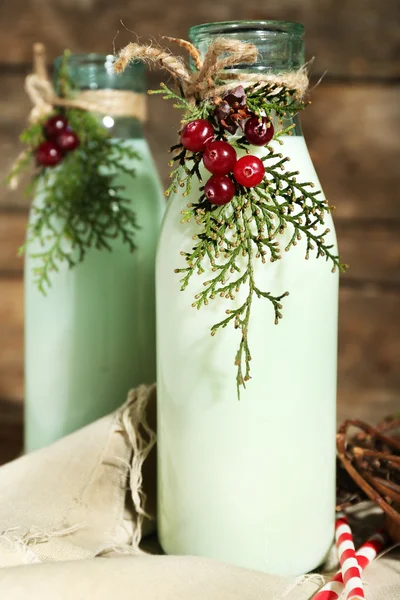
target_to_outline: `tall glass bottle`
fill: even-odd
[[[191,197],[184,197],[179,193],[170,200],[160,238],[156,270],[157,290],[158,394],[158,519],[161,544],[166,553],[203,555],[242,566],[283,575],[304,573],[318,566],[323,560],[333,539],[335,507],[335,435],[338,279],[324,259],[305,259],[306,245],[304,239],[278,262],[255,265],[255,277],[261,288],[277,295],[289,289],[290,296],[284,299],[283,317],[278,326],[274,324],[273,308],[263,299],[254,298],[248,338],[252,354],[252,378],[237,401],[235,351],[239,342],[239,333],[229,326],[210,337],[211,326],[222,319],[226,300],[218,298],[198,311],[192,308],[193,297],[211,277],[211,271],[191,278],[189,286],[182,292],[174,269],[185,265],[179,252],[190,252],[197,229],[196,222],[181,224],[180,211],[200,197],[195,185]],[[189,36],[202,53],[217,36],[250,42],[256,45],[260,55],[256,66],[237,68],[262,73],[281,73],[299,69],[304,63],[303,26],[293,23],[269,22],[227,22],[192,27]],[[321,188],[296,116],[293,136],[283,136],[279,152],[291,158],[290,171],[299,170],[298,181],[313,182],[317,190]],[[337,245],[332,220],[328,216],[325,226],[330,228],[328,242]],[[280,240],[283,249],[293,233],[287,227]],[[250,147],[250,154],[265,156],[265,148]],[[237,295],[238,307],[244,302],[246,296]]]
[[[33,274],[34,260],[29,256],[37,249],[34,244],[27,247],[25,269],[25,450],[30,451],[46,445],[107,413],[123,403],[130,388],[139,384],[155,382],[155,298],[154,279],[156,244],[164,206],[163,193],[153,160],[139,120],[130,116],[116,116],[111,110],[109,115],[98,115],[115,139],[124,139],[139,155],[140,159],[124,165],[136,173],[132,177],[122,172],[117,177],[116,184],[125,186],[124,196],[130,199],[132,208],[137,216],[136,249],[132,254],[119,238],[114,241],[112,251],[91,249],[79,265],[71,269],[64,265],[52,277],[52,285],[45,297],[37,290]],[[132,65],[120,76],[113,71],[113,56],[89,55],[72,55],[68,62],[71,78],[87,99],[93,100],[100,90],[123,90],[137,93],[133,97],[144,107],[145,80],[142,64]],[[60,62],[58,58],[55,64],[56,78]],[[33,203],[40,202],[40,193]]]

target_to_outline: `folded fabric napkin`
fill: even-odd
[[[286,579],[235,567],[200,557],[153,556],[139,547],[142,537],[154,531],[154,523],[146,513],[154,513],[155,493],[155,462],[154,458],[155,430],[155,386],[142,386],[130,393],[127,401],[119,410],[46,448],[22,457],[0,468],[0,598],[7,600],[80,600],[104,600],[108,598],[149,600],[309,600],[323,584],[324,578],[320,575]],[[370,565],[365,574],[367,600],[400,600],[400,561],[391,554]],[[149,542],[150,551],[157,551],[156,544]]]

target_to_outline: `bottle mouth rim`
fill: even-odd
[[[189,38],[192,40],[204,35],[227,35],[236,34],[238,35],[251,32],[255,33],[260,37],[265,37],[282,34],[291,37],[302,38],[305,30],[304,26],[300,23],[292,21],[262,20],[250,20],[248,21],[227,21],[206,23],[193,26],[189,29]]]
[[[107,70],[111,70],[117,58],[112,54],[94,53],[73,53],[68,58],[68,64],[73,68],[85,67],[91,65],[95,67],[102,67]],[[145,71],[145,67],[143,63],[139,62],[132,62],[127,66],[127,70]],[[64,57],[61,55],[55,58],[53,65],[56,71],[60,68]]]

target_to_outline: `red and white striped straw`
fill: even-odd
[[[369,565],[371,561],[375,559],[378,554],[383,550],[387,541],[386,537],[383,531],[378,531],[366,542],[357,550],[356,554],[359,567],[361,572]]]
[[[364,590],[355,550],[354,542],[352,532],[347,519],[342,517],[336,521],[335,530],[335,536],[343,578],[344,588],[344,600],[359,600],[365,598]]]
[[[385,537],[381,532],[377,532],[366,542],[360,547],[356,554],[359,569],[361,573],[368,565],[382,550],[385,544]],[[342,571],[340,570],[313,598],[313,600],[338,600],[343,592],[345,587],[343,581]]]

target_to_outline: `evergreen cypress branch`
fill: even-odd
[[[199,309],[218,297],[234,301],[238,293],[244,290],[243,300],[237,307],[225,309],[226,316],[210,328],[213,336],[222,328],[232,326],[240,331],[240,342],[235,358],[238,396],[250,377],[251,354],[248,339],[248,334],[254,297],[267,299],[271,304],[276,325],[282,317],[282,301],[288,294],[287,290],[277,296],[260,288],[256,280],[255,264],[257,260],[274,262],[282,259],[282,250],[289,252],[303,237],[306,241],[305,260],[313,254],[317,258],[324,258],[332,264],[332,270],[344,271],[347,267],[333,251],[333,245],[325,241],[330,229],[323,228],[325,216],[330,212],[330,207],[319,191],[314,191],[314,183],[297,181],[298,172],[287,168],[288,159],[268,145],[263,160],[265,167],[264,180],[256,187],[247,190],[236,182],[236,194],[228,204],[221,206],[212,205],[206,200],[201,186],[199,201],[189,204],[182,212],[181,222],[195,221],[197,228],[192,251],[181,253],[187,265],[174,271],[181,274],[181,290],[185,290],[194,275],[211,270],[212,276],[203,283],[203,289],[196,294],[192,306]],[[246,88],[246,107],[253,114],[277,119],[280,126],[273,139],[282,145],[281,137],[292,133],[293,124],[284,127],[284,121],[292,119],[299,111],[305,108],[305,103],[297,100],[295,91],[272,84],[256,85]],[[232,145],[247,151],[249,144],[245,137],[232,137],[220,127],[215,115],[216,105],[210,101],[200,101],[190,106],[185,100],[163,85],[161,92],[168,99],[173,99],[178,107],[186,111],[183,123],[204,117],[213,124],[217,139],[227,140]],[[189,152],[179,144],[172,148],[176,156],[171,162],[175,167],[171,174],[172,182],[166,193],[175,193],[182,187],[184,196],[190,193],[193,176],[201,183],[200,162],[203,155]],[[290,227],[289,241],[282,245],[282,237]]]
[[[71,128],[78,134],[80,141],[79,147],[65,156],[61,164],[54,168],[37,168],[29,186],[29,194],[36,197],[32,210],[32,216],[27,232],[27,240],[21,249],[21,253],[28,251],[32,243],[41,245],[44,250],[31,253],[37,265],[34,269],[35,281],[40,291],[45,294],[51,284],[51,273],[58,271],[61,263],[67,263],[71,268],[83,261],[89,248],[112,251],[111,241],[119,237],[132,252],[135,248],[136,215],[130,207],[130,200],[124,196],[124,187],[116,184],[116,176],[121,172],[134,177],[133,169],[124,165],[141,158],[123,141],[112,140],[107,132],[90,113],[76,109],[67,109],[65,113]],[[9,179],[19,173],[31,162],[35,147],[43,140],[43,121],[30,126],[20,137],[28,145],[26,160],[9,174]]]
[[[130,163],[141,158],[128,144],[121,140],[113,140],[95,116],[85,111],[72,108],[53,113],[65,115],[69,126],[78,136],[80,142],[78,147],[64,156],[62,161],[57,167],[49,168],[37,166],[24,193],[36,197],[32,207],[32,217],[28,226],[26,241],[20,249],[20,254],[30,251],[31,244],[42,247],[41,251],[32,252],[30,256],[38,263],[34,268],[35,280],[39,290],[45,294],[51,284],[51,273],[58,270],[63,262],[71,268],[83,261],[89,248],[112,251],[112,241],[119,238],[132,252],[135,248],[136,215],[130,207],[130,200],[124,196],[124,186],[117,184],[116,177],[122,173],[133,178],[134,174]],[[21,133],[20,139],[26,148],[6,179],[8,183],[21,174],[32,162],[36,149],[45,139],[44,124],[51,115],[47,116],[31,125]],[[68,69],[70,51],[66,50],[59,70],[56,87],[57,93],[67,99],[75,93],[75,86]]]

